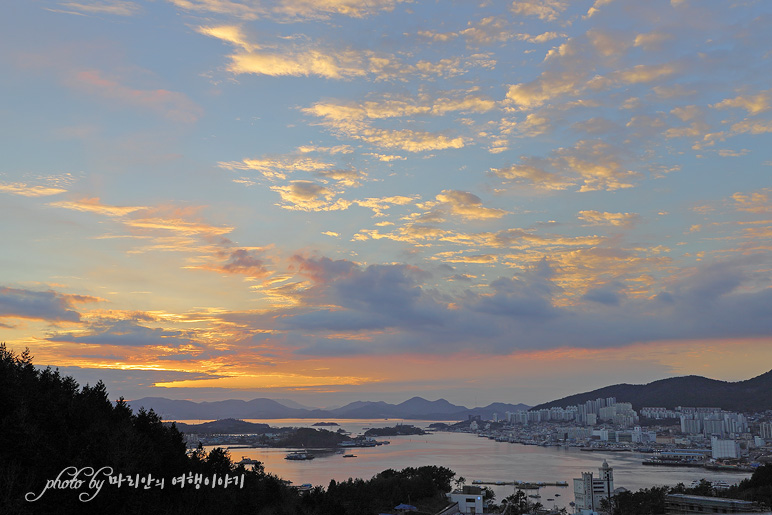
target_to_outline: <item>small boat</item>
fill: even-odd
[[[548,498],[547,501],[555,501],[555,499],[553,498]]]
[[[555,494],[556,497],[561,495],[562,494],[556,493]]]
[[[316,457],[312,454],[308,453],[304,451],[298,451],[287,454],[284,459],[295,461],[300,460],[310,460]]]
[[[352,454],[345,454],[344,453],[343,458],[350,458],[357,457],[356,455]]]

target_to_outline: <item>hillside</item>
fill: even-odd
[[[698,376],[687,376],[664,379],[643,385],[621,384],[609,386],[588,392],[569,396],[533,407],[532,411],[550,407],[575,405],[599,398],[615,397],[619,401],[630,402],[636,410],[648,406],[660,406],[668,408],[679,406],[708,407],[718,407],[729,411],[756,412],[772,409],[772,370],[755,378],[736,382],[721,381]]]

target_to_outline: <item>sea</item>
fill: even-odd
[[[645,466],[640,463],[651,455],[629,452],[585,452],[576,448],[546,447],[498,442],[469,433],[435,432],[421,436],[402,436],[378,437],[377,440],[388,440],[391,444],[367,448],[356,448],[328,453],[315,453],[316,459],[305,461],[286,460],[285,456],[296,449],[266,448],[236,448],[228,450],[235,462],[245,457],[262,461],[266,471],[298,485],[307,484],[326,487],[332,479],[344,481],[350,478],[369,479],[383,470],[432,465],[447,467],[466,480],[467,486],[476,480],[490,483],[519,481],[552,483],[563,481],[568,483],[567,487],[547,486],[537,490],[525,490],[526,495],[541,495],[537,500],[547,507],[565,507],[571,512],[569,504],[573,499],[573,478],[581,477],[581,472],[593,472],[596,476],[605,459],[613,469],[615,486],[633,491],[654,486],[673,486],[679,483],[689,486],[694,479],[722,480],[734,484],[748,477],[750,473],[715,471],[698,468]],[[425,429],[436,421],[381,419],[326,419],[322,422],[336,422],[338,426],[322,427],[334,431],[341,428],[355,435],[364,433],[367,428],[392,427],[401,422]],[[314,419],[261,419],[246,421],[269,424],[273,427],[317,427]],[[514,492],[514,485],[487,485],[494,490],[496,503]],[[185,420],[179,421],[193,424],[207,421]],[[343,452],[357,456],[344,459]]]

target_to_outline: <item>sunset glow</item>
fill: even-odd
[[[736,382],[772,370],[772,4],[766,1],[670,0],[491,1],[307,0],[131,0],[15,1],[0,20],[3,107],[0,182],[3,245],[0,251],[0,340],[19,352],[29,346],[37,364],[57,366],[83,383],[104,379],[112,397],[159,396],[193,400],[287,398],[318,406],[361,400],[401,401],[415,395],[469,405],[498,401],[533,404],[615,383],[641,383],[687,373]]]

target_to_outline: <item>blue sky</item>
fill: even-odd
[[[514,1],[281,0],[38,1],[9,3],[0,22],[3,103],[0,181],[3,245],[0,255],[0,330],[9,347],[30,348],[38,364],[59,366],[83,382],[103,378],[114,395],[201,399],[271,397],[322,405],[366,398],[399,401],[415,394],[469,404],[499,401],[534,403],[616,382],[645,382],[672,375],[698,374],[725,380],[745,379],[772,369],[772,293],[769,267],[772,230],[770,39],[771,6],[763,1],[518,0]]]

